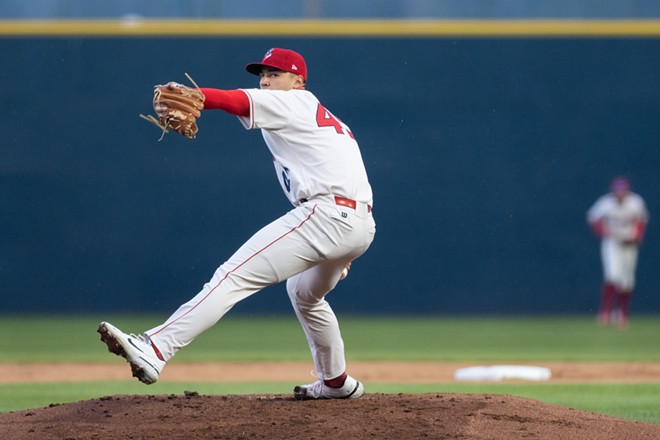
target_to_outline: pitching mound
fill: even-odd
[[[625,420],[506,395],[460,394],[388,395],[370,394],[355,400],[297,401],[287,396],[268,395],[262,396],[203,396],[188,391],[184,396],[114,396],[39,409],[0,414],[3,438],[12,439],[191,439],[356,439],[361,438],[392,439],[440,438],[463,439],[521,439],[550,440],[574,438],[584,440],[599,439],[660,439],[660,426]]]

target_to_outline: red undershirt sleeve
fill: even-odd
[[[225,90],[209,88],[199,88],[205,97],[204,109],[218,109],[223,110],[231,114],[239,116],[250,116],[250,104],[247,94],[241,90]]]
[[[635,229],[635,233],[636,237],[635,237],[637,241],[641,242],[644,236],[646,227],[646,222],[641,220],[636,221]]]
[[[593,230],[599,237],[603,237],[605,233],[605,227],[604,223],[602,219],[593,222],[589,224]]]

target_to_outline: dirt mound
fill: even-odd
[[[288,396],[273,395],[209,396],[188,392],[184,395],[158,396],[113,396],[44,408],[0,414],[0,427],[4,438],[11,439],[197,439],[355,439],[359,438],[390,439],[440,438],[455,439],[522,439],[549,440],[574,438],[583,440],[632,438],[639,440],[660,438],[660,426],[630,421],[507,395],[477,394],[368,394],[357,400],[296,401]]]

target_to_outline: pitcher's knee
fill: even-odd
[[[291,302],[294,307],[300,310],[309,310],[314,308],[323,302],[323,298],[319,299],[313,297],[311,294],[303,292],[297,291],[289,291],[288,294]]]

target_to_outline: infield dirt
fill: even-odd
[[[619,439],[651,440],[660,438],[660,425],[641,423],[508,395],[435,393],[421,394],[366,394],[363,398],[354,400],[298,401],[286,395],[200,395],[193,390],[181,395],[149,395],[145,386],[145,395],[133,396],[118,395],[66,404],[53,404],[47,407],[0,414],[0,437],[8,439],[181,439],[419,439],[423,438],[476,440],[487,439],[533,439],[537,440],[576,439],[584,440]],[[553,369],[553,381],[570,382],[627,382],[658,381],[658,364],[542,364]],[[366,381],[399,382],[444,382],[460,364],[351,363],[351,373]],[[37,372],[51,372],[49,380],[80,380],[115,379],[115,373],[125,380],[128,373],[126,363],[77,365],[78,370],[71,372],[74,364],[44,365],[0,364],[0,377],[14,381],[30,381],[29,377]],[[227,380],[227,374],[244,372],[231,380],[245,380],[257,373],[265,381],[263,371],[276,372],[283,381],[282,376],[297,375],[308,368],[307,363],[293,364],[260,365],[253,371],[244,364],[171,364],[161,379],[175,381],[183,375],[201,380]]]

